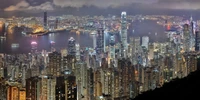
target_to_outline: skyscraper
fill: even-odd
[[[47,22],[48,24],[47,19],[48,21],[47,16],[47,12],[44,12],[44,27],[46,30],[47,26]]]
[[[79,61],[80,61],[80,45],[78,44],[76,44],[76,60]]]
[[[60,75],[61,67],[61,54],[57,52],[52,52],[54,53],[50,53],[49,56],[48,72],[48,74],[55,76],[56,76]]]
[[[68,54],[74,56],[76,55],[76,46],[75,42],[76,42],[74,38],[73,37],[70,37],[69,41],[68,39]]]
[[[142,39],[142,46],[146,48],[148,50],[149,41],[149,37],[147,36],[143,36]]]
[[[126,12],[122,12],[121,15],[121,33],[120,31],[122,45],[121,50],[121,57],[124,58],[128,55],[126,53],[128,49],[127,40],[127,16]]]
[[[109,49],[109,53],[111,61],[114,61],[115,59],[115,37],[112,33],[110,37],[110,43],[109,41],[110,46]]]
[[[0,21],[0,36],[4,36],[5,34],[5,23]]]
[[[198,31],[196,31],[195,36],[195,51],[200,51],[200,32]]]
[[[188,52],[190,51],[190,35],[189,26],[190,25],[186,24],[182,27],[184,28],[183,31],[184,41],[185,47],[185,51]]]
[[[97,38],[96,49],[97,59],[100,60],[101,60],[102,56],[104,52],[104,45],[105,47],[104,42],[104,30],[101,28],[100,27],[97,31]]]

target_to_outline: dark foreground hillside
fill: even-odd
[[[175,79],[172,81],[163,85],[163,87],[155,89],[156,90],[151,91],[143,92],[145,93],[141,94],[134,99],[132,100],[200,100],[200,71],[197,71],[192,73],[186,77],[181,79]]]

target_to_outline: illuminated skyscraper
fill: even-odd
[[[48,69],[48,74],[55,76],[56,76],[60,75],[61,69],[61,54],[57,52],[52,52],[54,53],[50,53],[49,56],[49,63],[47,67]]]
[[[38,77],[32,77],[27,79],[26,80],[26,91],[27,89],[26,94],[26,98],[29,100],[37,100],[38,97],[39,99],[37,91],[38,84],[37,84],[40,78]]]
[[[105,47],[104,42],[104,30],[101,28],[100,27],[97,31],[97,38],[96,49],[97,59],[100,60],[101,60],[102,57],[104,52],[104,45]]]
[[[137,64],[138,57],[138,53],[140,50],[140,46],[141,48],[140,43],[140,37],[134,37],[136,38],[131,38],[130,40],[130,44],[132,48],[132,56],[131,54],[132,58],[132,60],[131,58],[133,65],[135,65]]]
[[[143,36],[142,39],[142,46],[146,48],[148,50],[149,41],[149,37],[147,36]]]
[[[5,100],[19,100],[19,88],[14,86],[9,86],[7,89],[7,99]]]
[[[88,96],[88,88],[89,90],[88,85],[89,85],[88,82],[88,78],[89,76],[88,75],[87,64],[83,62],[77,62],[76,65],[76,69],[75,73],[77,80],[76,78],[77,87],[77,91],[78,95],[77,93],[78,98],[76,99],[80,100],[82,98],[86,98],[87,100]]]
[[[96,41],[96,33],[92,35],[93,37],[93,47],[95,50],[97,42]]]
[[[31,51],[34,52],[37,50],[37,45],[38,45],[36,41],[32,41],[31,44]]]
[[[80,61],[80,45],[78,44],[76,44],[76,60],[79,61]]]
[[[189,52],[190,50],[190,35],[189,26],[190,25],[186,24],[182,27],[184,28],[183,30],[184,42],[185,46],[184,49],[185,47],[185,52]]]
[[[110,56],[110,59],[113,60],[115,59],[115,36],[112,34],[111,33],[110,40],[110,49],[109,47],[110,51],[109,49]]]
[[[73,37],[69,37],[71,38],[68,40],[68,55],[76,56],[74,55],[76,55],[76,43],[75,45],[76,42],[74,38]]]
[[[76,91],[77,93],[76,82],[75,84],[76,80],[76,77],[71,75],[71,73],[66,72],[64,76],[57,77],[56,88],[56,93],[55,93],[56,95],[55,100],[79,100],[77,99],[77,95]]]
[[[120,31],[122,45],[121,50],[121,56],[122,58],[126,58],[127,54],[126,53],[128,49],[127,38],[127,16],[126,12],[122,12],[121,15],[121,33]]]

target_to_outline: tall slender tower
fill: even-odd
[[[74,56],[76,55],[76,43],[75,45],[76,42],[74,38],[73,37],[70,37],[69,41],[68,39],[68,54]]]
[[[80,45],[78,44],[76,44],[76,60],[79,61],[80,61]]]
[[[128,49],[127,40],[127,16],[126,12],[122,12],[121,15],[121,33],[120,31],[122,45],[121,48],[121,56],[122,58],[126,58],[127,54],[126,53]]]
[[[115,38],[114,34],[111,34],[109,44],[110,44],[109,49],[109,53],[111,61],[114,61],[115,59]]]
[[[47,26],[47,12],[44,12],[44,27],[46,30]]]
[[[100,60],[101,60],[102,56],[104,52],[104,45],[105,47],[104,42],[104,32],[103,28],[99,28],[101,29],[98,29],[97,34],[96,40],[97,39],[96,43],[97,41],[96,45],[96,49],[97,59]]]
[[[190,36],[189,25],[187,24],[186,23],[183,27],[183,33],[185,46],[185,51],[188,52],[190,51]]]

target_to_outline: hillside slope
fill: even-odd
[[[186,77],[181,79],[175,79],[168,83],[165,83],[162,88],[158,88],[152,91],[151,90],[143,93],[139,95],[134,99],[133,100],[165,100],[195,100],[193,99],[198,100],[200,99],[200,71],[197,71],[193,72]]]

